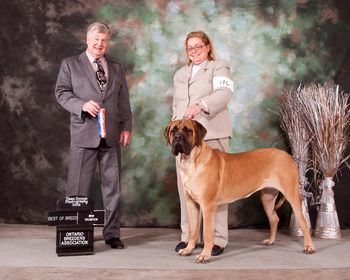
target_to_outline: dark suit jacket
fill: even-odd
[[[93,100],[106,109],[106,130],[107,132],[106,139],[108,146],[117,146],[119,141],[119,136],[121,131],[131,131],[132,127],[132,116],[126,79],[121,64],[106,58],[108,69],[108,81],[106,91],[102,96],[96,77],[95,72],[89,61],[85,51],[78,56],[68,57],[62,61],[56,85],[55,95],[59,103],[67,110],[71,113],[71,121],[70,125],[71,135],[71,144],[79,147],[92,148],[97,147],[100,142],[97,117],[93,117],[82,111],[82,106],[86,101]]]

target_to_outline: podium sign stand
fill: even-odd
[[[50,211],[48,215],[48,226],[57,226],[56,237],[56,252],[58,256],[83,255],[93,254],[94,249],[93,245],[94,237],[94,226],[103,226],[105,221],[105,210],[94,210],[94,202],[86,196],[68,196],[57,201],[56,211]]]

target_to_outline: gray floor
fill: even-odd
[[[195,264],[194,259],[199,250],[194,251],[194,255],[187,257],[178,256],[174,251],[180,233],[179,229],[149,228],[122,228],[122,239],[127,247],[123,250],[114,250],[104,244],[101,233],[101,228],[95,228],[94,255],[58,257],[55,251],[56,228],[42,225],[26,225],[0,224],[0,279],[67,279],[72,277],[86,279],[216,279],[280,279],[350,279],[350,230],[342,230],[342,240],[326,240],[314,238],[316,253],[312,255],[306,255],[302,253],[303,245],[302,239],[290,236],[286,231],[279,231],[276,242],[272,247],[264,247],[258,243],[268,235],[268,230],[246,229],[230,230],[230,242],[223,255],[212,258],[208,264]]]

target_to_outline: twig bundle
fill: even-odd
[[[347,160],[349,156],[345,156],[345,152],[348,139],[347,130],[347,125],[350,119],[350,114],[348,106],[349,95],[339,91],[339,87],[331,83],[327,83],[323,86],[314,83],[303,89],[306,93],[299,95],[303,113],[308,130],[314,135],[310,138],[312,143],[311,148],[319,169],[320,169],[325,177],[333,177],[336,173],[341,165]]]
[[[308,147],[310,139],[309,133],[303,118],[303,112],[301,111],[303,107],[300,103],[300,94],[302,94],[300,85],[297,89],[290,88],[285,90],[281,98],[280,104],[281,120],[281,129],[285,132],[289,142],[293,157],[297,164],[299,171],[299,175],[301,179],[304,177],[306,172],[308,168]]]
[[[305,175],[307,171],[309,163],[308,155],[309,153],[309,144],[310,138],[308,130],[303,118],[303,111],[302,113],[303,106],[299,103],[302,99],[298,96],[303,93],[300,86],[296,89],[290,88],[285,90],[280,101],[281,125],[282,129],[285,133],[289,142],[293,157],[298,167],[300,183],[300,191],[302,195],[302,212],[309,227],[311,230],[311,225],[307,203],[307,197],[313,197],[312,193],[309,193],[305,190],[308,184]],[[292,236],[303,236],[300,226],[293,213],[292,213],[289,226],[289,231]]]
[[[308,129],[314,133],[311,142],[311,147],[313,155],[317,164],[317,168],[322,172],[323,179],[319,186],[320,190],[322,191],[321,195],[318,199],[319,206],[314,235],[321,238],[340,239],[341,235],[338,217],[335,205],[333,188],[334,184],[333,178],[342,164],[347,160],[349,156],[345,156],[345,152],[348,139],[347,131],[347,127],[350,117],[348,105],[349,95],[338,91],[339,87],[331,83],[327,83],[323,86],[314,83],[304,88],[305,94],[300,95],[306,122]]]

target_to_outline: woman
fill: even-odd
[[[213,148],[228,152],[229,144],[229,139],[232,133],[232,129],[227,106],[233,94],[233,82],[231,78],[230,66],[227,62],[215,59],[213,52],[213,46],[208,36],[203,31],[196,31],[188,34],[185,41],[185,47],[188,60],[188,64],[177,71],[174,77],[173,120],[185,118],[197,119],[207,130],[205,139],[206,143]],[[214,244],[211,255],[216,256],[222,254],[228,242],[228,204],[218,206],[215,218],[215,227]],[[175,251],[177,252],[187,246],[189,231],[189,227],[183,187],[179,174],[177,174],[177,179],[181,210],[181,242],[176,246]]]

